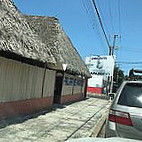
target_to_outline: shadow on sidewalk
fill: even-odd
[[[56,111],[58,109],[63,109],[67,107],[67,106],[72,104],[75,103],[82,101],[84,101],[90,98],[84,98],[84,99],[73,102],[71,102],[63,104],[53,104],[53,106],[46,108],[43,109],[39,111],[31,113],[31,114],[20,115],[16,117],[12,118],[10,118],[3,120],[0,121],[0,129],[1,129],[13,124],[17,124],[22,123],[28,120],[32,119],[37,118],[42,115],[45,115],[50,112]]]

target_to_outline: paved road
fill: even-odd
[[[0,129],[0,141],[5,142],[10,142],[8,141],[15,142],[59,142],[64,141],[68,139],[85,137],[90,136],[95,132],[94,130],[95,128],[97,132],[98,126],[104,115],[107,111],[110,104],[108,100],[104,100],[96,98],[90,98],[83,101],[78,102],[68,105],[61,106],[55,110],[52,111],[44,114],[45,115],[39,115],[36,117],[31,119],[27,119],[26,121],[19,123],[10,125]]]

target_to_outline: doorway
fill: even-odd
[[[61,95],[63,82],[63,73],[59,72],[57,72],[56,75],[55,85],[54,92],[54,99],[53,103],[60,104]]]

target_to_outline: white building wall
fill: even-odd
[[[103,86],[103,77],[105,76],[99,75],[92,75],[92,78],[88,79],[88,87],[98,87],[102,88]]]
[[[42,90],[42,86],[44,70],[43,68],[38,68],[40,67],[30,65],[9,59],[8,59],[1,57],[0,58],[0,102],[6,102],[20,100],[24,100],[34,98],[40,98],[41,96]],[[44,95],[47,96],[48,93],[53,95],[53,92],[54,88],[51,89],[50,87],[54,87],[53,86],[55,79],[55,71],[53,74],[49,71],[48,70],[47,72],[45,81],[45,85],[46,87],[44,91]],[[49,72],[49,78],[48,76],[48,72]],[[46,89],[48,88],[48,85],[50,89]],[[53,75],[50,76],[50,73],[51,74]]]
[[[84,92],[85,90],[86,80],[83,80],[83,84],[81,90],[82,93],[86,93]]]
[[[85,80],[83,84],[83,85],[76,83],[79,81],[83,81],[83,79],[78,77],[72,76],[74,75],[65,74],[64,77],[63,82],[62,95],[71,95],[78,94],[83,92],[84,94],[85,82]]]
[[[62,95],[72,95],[72,88],[74,87],[71,86],[63,85],[62,91]]]
[[[46,69],[45,79],[44,83],[44,87],[43,96],[46,97],[53,96],[54,94],[55,81],[56,71],[50,70],[48,70]]]
[[[74,86],[73,94],[77,94],[82,93],[81,90],[81,86]]]
[[[74,76],[73,75],[65,74],[63,80],[62,93],[61,94],[62,96],[67,95],[72,95],[73,87],[73,83],[69,82],[70,77],[71,78],[74,79]],[[66,82],[67,80],[65,79],[68,79],[68,82]]]

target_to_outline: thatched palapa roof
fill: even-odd
[[[87,76],[85,77],[90,77],[90,75],[89,71],[77,51],[72,44],[70,40],[63,30],[59,23],[58,19],[57,19],[53,17],[31,16],[26,16],[22,14],[10,0],[0,0],[0,56],[4,56],[15,60],[19,60],[22,62],[24,62],[44,67],[45,65],[49,68],[55,69],[64,71],[62,65],[66,63],[67,67],[66,71],[73,74],[78,75]]]
[[[7,0],[0,0],[0,55],[2,56],[6,56],[6,57],[28,62],[33,63],[36,61],[40,63],[38,64],[54,64],[56,63],[55,59],[52,54],[49,48],[46,47],[46,43],[45,45],[39,38],[39,36],[34,33],[28,24],[25,18],[14,5],[11,1]]]
[[[67,72],[84,76],[90,77],[90,75],[89,71],[86,66],[84,62],[80,56],[77,51],[74,47],[71,41],[62,28],[57,18],[52,17],[36,16],[25,16],[28,22],[28,23],[35,32],[37,34],[38,34],[42,41],[44,43],[48,46],[50,50],[56,59],[57,65],[66,64],[67,64]]]

